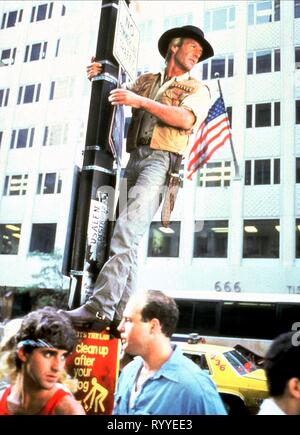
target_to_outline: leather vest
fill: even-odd
[[[150,148],[178,153],[182,154],[187,146],[191,130],[185,130],[170,126],[158,120],[154,128],[150,144]],[[156,100],[164,104],[174,106],[180,106],[184,98],[198,91],[204,85],[196,79],[190,77],[189,79],[181,81],[173,81]],[[139,95],[149,98],[154,98],[153,91],[161,77],[160,73],[156,74],[149,73],[140,76],[131,90]],[[128,131],[126,147],[128,153],[134,150],[137,146],[138,135],[143,117],[144,111],[139,109],[132,109],[132,119]]]

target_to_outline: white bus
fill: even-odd
[[[238,293],[192,292],[185,292],[169,294],[176,300],[180,313],[178,326],[173,338],[177,340],[186,340],[191,333],[197,333],[209,343],[225,345],[235,347],[242,352],[251,356],[263,357],[272,340],[282,332],[291,331],[296,327],[300,328],[300,295],[277,294]]]

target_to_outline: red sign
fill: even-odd
[[[104,331],[100,332],[82,330],[76,330],[79,340],[74,352],[67,358],[67,370],[70,375],[78,380],[78,389],[75,395],[76,399],[80,402],[88,415],[111,415],[114,403],[114,395],[119,369],[120,340],[116,339],[110,339],[109,334]]]

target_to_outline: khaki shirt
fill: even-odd
[[[157,118],[146,111],[134,109],[132,124],[129,129],[127,141],[127,151],[130,151],[140,144],[141,138],[145,142],[150,141],[150,148],[183,154],[187,147],[190,137],[198,128],[206,117],[211,104],[210,99],[210,92],[206,85],[199,81],[190,77],[189,71],[181,76],[174,77],[164,83],[164,74],[146,74],[139,77],[136,81],[131,84],[127,84],[126,88],[138,94],[162,103],[168,105],[172,105],[192,111],[196,119],[193,129],[185,130],[170,126],[164,123]]]

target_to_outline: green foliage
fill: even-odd
[[[20,288],[20,292],[26,291],[30,293],[33,306],[32,309],[40,308],[44,306],[53,306],[59,308],[66,308],[67,304],[68,291],[67,280],[61,273],[62,253],[58,250],[53,253],[49,254],[37,252],[29,253],[30,257],[37,257],[41,263],[41,267],[39,272],[31,275],[33,282],[31,286],[26,288]]]
[[[42,264],[40,271],[37,273],[32,275],[33,280],[35,281],[34,286],[35,287],[40,289],[45,288],[49,289],[50,288],[63,291],[64,287],[64,278],[61,272],[62,253],[58,250],[53,253],[47,254],[38,252],[34,252],[29,255],[32,257],[38,257]]]

